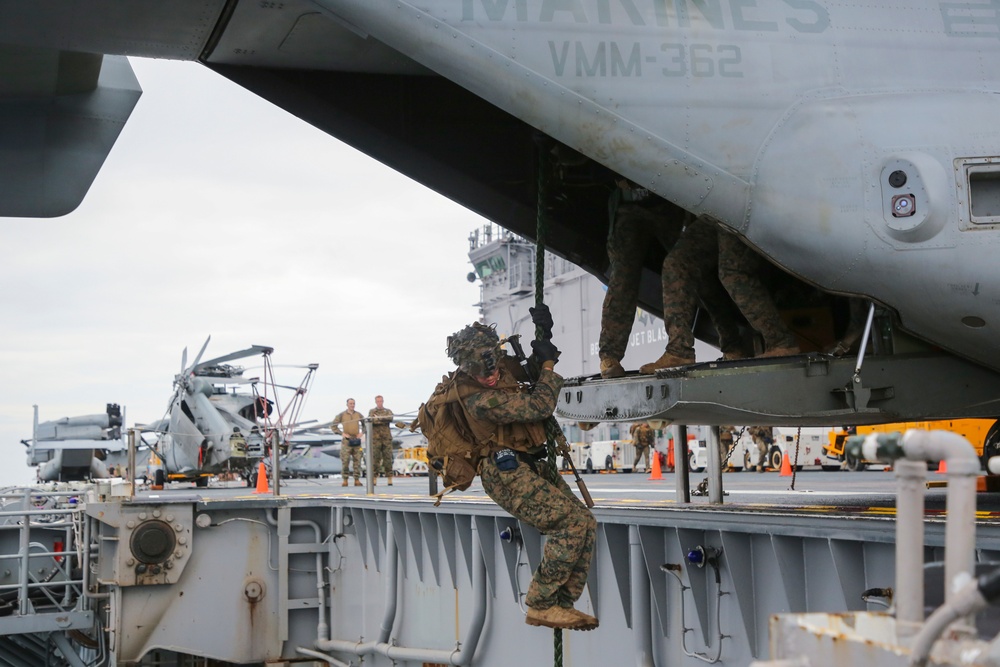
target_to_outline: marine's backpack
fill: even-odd
[[[488,453],[486,446],[480,446],[466,417],[462,403],[463,393],[454,372],[442,378],[427,402],[420,405],[417,418],[410,426],[411,431],[419,427],[428,443],[427,454],[430,473],[441,476],[445,489],[436,495],[438,505],[445,494],[456,489],[462,491],[469,487],[478,473],[481,460]]]

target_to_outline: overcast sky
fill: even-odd
[[[0,219],[0,297],[3,379],[0,390],[0,485],[34,481],[19,440],[31,437],[32,405],[38,403],[41,421],[104,411],[105,403],[116,402],[125,407],[127,425],[163,418],[185,345],[191,361],[208,335],[212,336],[205,358],[260,344],[274,347],[273,364],[320,364],[303,412],[304,419],[329,420],[351,395],[366,413],[378,392],[396,413],[414,411],[452,364],[444,353],[445,337],[478,317],[479,284],[468,283],[468,235],[487,221],[330,137],[197,64],[132,59],[143,94],[84,202],[75,212],[58,219]],[[302,371],[281,368],[281,379],[299,381]],[[259,357],[236,362],[253,367]]]

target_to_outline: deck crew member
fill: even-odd
[[[655,442],[655,435],[653,430],[647,422],[639,422],[630,426],[630,433],[631,433],[636,454],[632,466],[633,471],[637,470],[637,465],[641,458],[643,459],[645,471],[649,471],[649,453]]]

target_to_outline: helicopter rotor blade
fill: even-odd
[[[199,362],[205,351],[211,339],[211,335],[209,335],[203,345],[193,363],[190,369],[191,372],[196,372]]]
[[[192,367],[192,371],[196,373],[202,368],[211,366],[233,360],[247,357],[252,355],[270,353],[274,349],[266,346],[254,345],[242,351],[232,353],[196,364]]]

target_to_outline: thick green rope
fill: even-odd
[[[538,161],[538,175],[537,192],[535,276],[535,307],[544,305],[544,285],[545,247],[548,222],[548,184],[550,176],[550,166],[547,153],[544,149],[540,147]],[[542,339],[543,333],[540,327],[536,327],[536,339]]]
[[[546,146],[543,144],[538,146],[538,172],[537,191],[535,277],[535,307],[544,305],[545,251],[546,234],[548,225],[548,187],[551,167]],[[558,475],[556,468],[556,437],[562,435],[554,418],[546,420],[547,440],[547,459],[553,473]],[[562,629],[556,628],[553,633],[554,667],[563,667],[563,652]],[[544,333],[540,327],[536,327],[535,338],[541,340]]]
[[[535,274],[534,278],[535,294],[535,307],[544,305],[545,251],[546,236],[548,225],[549,205],[549,184],[551,176],[551,165],[548,152],[545,145],[538,145],[538,172],[537,189]],[[556,448],[557,438],[561,437],[562,433],[553,417],[546,421],[548,461],[552,472],[557,475],[556,460],[557,452]],[[542,340],[545,332],[541,328],[536,326],[535,339]]]

